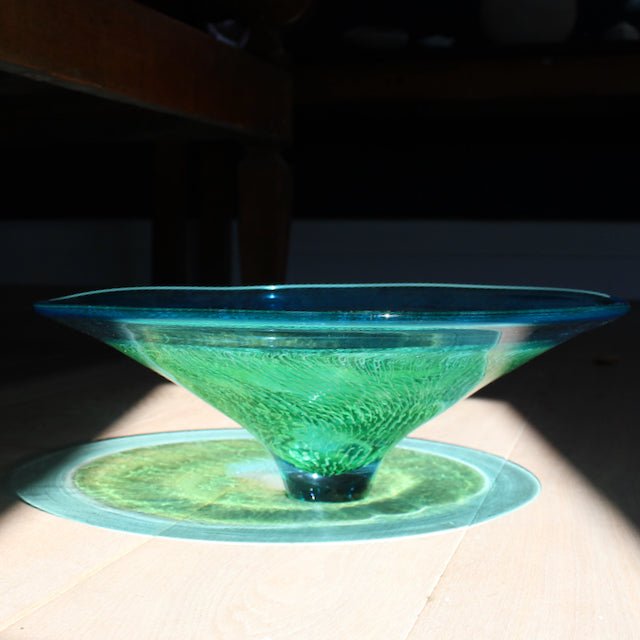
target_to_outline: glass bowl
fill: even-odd
[[[157,287],[112,289],[76,294],[35,304],[38,312],[103,341],[202,398],[250,432],[274,456],[289,496],[311,501],[348,501],[364,497],[382,458],[410,432],[485,385],[559,343],[621,316],[629,307],[624,301],[599,293],[563,289],[435,284],[345,284],[337,285],[292,285],[241,287]]]

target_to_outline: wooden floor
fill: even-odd
[[[412,538],[356,543],[282,545],[236,544],[168,539],[111,531],[58,518],[3,496],[0,503],[0,639],[5,640],[91,640],[331,639],[559,639],[630,639],[640,637],[640,477],[637,412],[640,309],[623,319],[562,346],[497,382],[420,429],[413,435],[482,449],[513,460],[533,472],[542,481],[541,495],[523,509],[475,527]],[[90,340],[76,334],[54,340],[29,348],[29,340],[10,349],[0,388],[0,464],[4,470],[36,452],[100,438],[168,430],[233,426],[229,420],[190,395],[122,357],[87,351]]]

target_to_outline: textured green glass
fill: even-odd
[[[98,338],[198,395],[252,433],[274,456],[290,496],[312,501],[348,501],[363,498],[381,460],[406,435],[474,391],[567,339],[617,318],[629,308],[624,302],[603,294],[582,291],[519,287],[484,287],[468,285],[386,284],[380,285],[292,285],[253,287],[159,287],[106,290],[65,297],[36,305],[39,312]]]
[[[217,408],[250,431],[274,454],[298,468],[328,476],[338,475],[380,460],[402,437],[458,401],[480,383],[486,372],[486,347],[452,346],[445,352],[427,347],[387,349],[338,349],[222,348],[137,341],[113,344],[132,358],[146,362]]]

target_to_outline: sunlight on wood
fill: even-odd
[[[159,378],[159,383],[125,413],[100,434],[99,438],[111,438],[142,433],[199,429],[230,428],[239,428],[237,424],[214,408],[177,385]]]
[[[640,536],[630,522],[507,401],[471,396],[410,435],[466,446],[500,455],[532,471],[542,483],[542,493],[531,503],[513,513],[476,526],[438,534],[366,543],[274,545],[205,542],[152,537],[107,530],[60,519],[19,503],[9,505],[0,518],[0,548],[7,550],[0,569],[0,636],[30,639],[74,637],[115,640],[234,639],[358,637],[417,640],[421,638],[630,638],[640,625]],[[152,432],[235,427],[232,421],[181,388],[160,380],[94,438],[110,438]],[[113,368],[114,380],[103,388],[107,396],[124,383]],[[73,389],[67,389],[62,400],[72,402]]]

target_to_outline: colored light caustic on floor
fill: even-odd
[[[488,453],[452,445],[407,438],[385,458],[365,499],[347,503],[307,503],[286,496],[275,463],[263,447],[243,430],[230,429],[161,433],[126,437],[88,443],[36,458],[20,466],[12,475],[11,488],[23,501],[55,515],[97,526],[141,534],[190,539],[244,542],[319,542],[369,540],[432,533],[477,524],[515,510],[533,499],[540,492],[537,479],[523,468]]]

